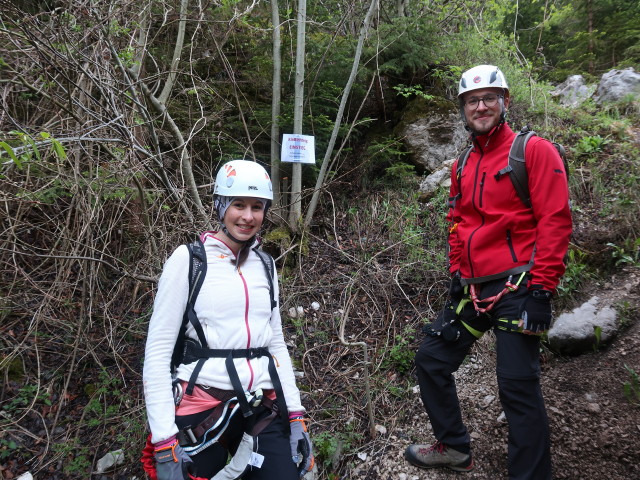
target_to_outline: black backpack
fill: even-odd
[[[175,372],[176,368],[183,362],[186,350],[185,345],[185,337],[187,324],[191,323],[197,333],[200,343],[200,347],[207,348],[207,344],[204,332],[195,312],[194,305],[205,277],[207,269],[207,259],[203,243],[199,239],[186,245],[190,254],[189,277],[189,295],[178,336],[174,348],[171,360],[171,372]],[[275,298],[274,284],[275,272],[274,261],[270,254],[256,248],[252,249],[260,258],[264,266],[269,283],[270,296],[272,309],[277,306],[277,301]]]
[[[516,136],[510,150],[508,160],[508,165],[496,174],[496,178],[500,178],[503,175],[508,174],[521,201],[529,208],[531,208],[530,194],[528,184],[528,176],[525,164],[525,157],[526,145],[528,141],[532,136],[536,135],[535,131],[530,130],[528,126],[524,126]],[[456,173],[456,177],[459,183],[462,171],[473,148],[473,145],[469,145],[465,151],[458,157],[458,165]],[[567,177],[569,172],[565,149],[560,143],[552,142],[562,159]]]

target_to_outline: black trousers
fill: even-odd
[[[291,480],[298,480],[297,468],[292,459],[289,436],[285,434],[281,417],[277,415],[256,437],[254,444],[254,452],[265,457],[260,468],[249,466],[241,478],[248,480],[270,480],[274,479]],[[238,411],[234,416],[225,434],[227,438],[231,437],[237,440],[224,446],[220,443],[216,443],[199,453],[191,457],[193,462],[189,472],[199,477],[210,478],[224,468],[230,454],[233,455],[244,430],[242,412]],[[176,416],[176,423],[179,428],[197,424],[209,415],[210,410],[198,414],[183,416]],[[255,414],[258,420],[270,414],[270,410],[260,406]]]
[[[513,330],[498,328],[499,325],[514,325],[511,321],[519,319],[519,311],[527,292],[524,286],[517,291],[505,294],[487,314],[478,315],[471,302],[467,303],[460,316],[462,320],[476,330],[484,332],[493,327],[495,333],[497,362],[496,370],[500,399],[509,426],[508,443],[508,478],[512,480],[548,480],[552,479],[551,468],[550,440],[548,419],[540,386],[539,337],[526,335]],[[453,373],[458,370],[477,338],[461,325],[458,341],[450,342],[438,336],[426,335],[419,348],[415,359],[422,400],[433,428],[436,439],[457,450],[470,452],[470,436],[463,421]],[[482,285],[479,297],[484,298],[497,294],[505,285],[505,279]],[[442,315],[434,323],[435,330],[441,327]]]

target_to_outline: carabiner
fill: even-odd
[[[182,399],[184,394],[184,391],[181,382],[177,379],[172,385],[172,389],[174,401],[176,407],[180,405]]]

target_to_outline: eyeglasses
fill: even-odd
[[[465,107],[467,107],[474,110],[478,108],[480,101],[482,101],[487,108],[494,107],[497,103],[499,98],[503,97],[502,95],[494,94],[490,94],[483,97],[471,97],[469,100],[465,101]]]

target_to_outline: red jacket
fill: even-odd
[[[534,136],[528,141],[525,154],[532,208],[527,208],[519,198],[508,175],[496,179],[496,173],[508,165],[508,153],[516,134],[504,123],[487,135],[477,136],[460,179],[456,179],[457,161],[453,164],[450,191],[452,200],[460,194],[447,217],[450,223],[449,246],[450,273],[457,272],[470,283],[479,283],[486,280],[482,278],[502,274],[508,275],[514,270],[523,270],[532,260],[530,285],[540,285],[553,292],[565,270],[563,259],[567,251],[572,228],[567,179],[563,162],[553,145],[547,140]]]

